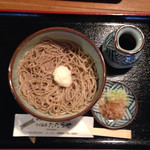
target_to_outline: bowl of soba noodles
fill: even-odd
[[[10,61],[8,74],[9,80],[9,84],[12,92],[16,100],[21,107],[28,113],[34,116],[44,120],[53,121],[63,121],[70,120],[79,116],[83,115],[90,110],[100,97],[104,87],[106,78],[106,70],[104,61],[100,51],[90,39],[80,32],[73,29],[61,27],[51,27],[36,32],[26,38],[16,49]]]

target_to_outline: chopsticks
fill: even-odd
[[[30,141],[34,144],[36,141],[36,137],[29,137]]]
[[[131,139],[132,138],[132,134],[131,130],[121,129],[115,130],[100,128],[89,128],[90,131],[93,135],[98,136],[113,137],[118,138],[122,138]]]
[[[92,135],[99,136],[111,137],[120,138],[131,139],[132,137],[132,132],[131,130],[123,129],[114,130],[102,128],[88,128],[89,130],[92,134]],[[29,137],[30,141],[34,144],[36,141],[36,137]]]

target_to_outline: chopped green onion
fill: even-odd
[[[110,102],[113,101],[118,100],[122,100],[127,102],[131,99],[127,97],[127,94],[124,90],[120,89],[113,89],[115,90],[110,89],[106,91],[104,91],[103,96],[104,99]]]

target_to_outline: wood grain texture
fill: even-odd
[[[89,128],[90,131],[93,135],[100,136],[110,137],[121,138],[131,139],[132,137],[132,131],[130,130],[123,129],[113,130],[101,128]]]
[[[150,15],[150,1],[148,0],[121,0],[120,2],[116,3],[107,3],[95,1],[91,2],[82,0],[76,1],[78,0],[29,0],[0,0],[0,10],[3,11],[14,11],[33,12],[53,13],[78,13],[85,14],[83,13],[92,14],[116,14],[123,15],[121,14],[140,15]]]

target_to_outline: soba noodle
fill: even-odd
[[[95,67],[93,62],[91,58],[84,53],[78,45],[70,41],[55,41],[50,39],[46,39],[40,43],[35,46],[32,50],[25,53],[24,59],[20,61],[20,64],[18,70],[18,74],[20,86],[20,91],[22,95],[27,102],[38,110],[43,113],[47,113],[53,116],[58,116],[64,114],[70,114],[78,112],[87,106],[91,101],[94,97],[97,90],[97,76]],[[72,79],[72,83],[68,88],[60,86],[54,81],[53,77],[53,73],[56,67],[61,65],[68,67],[71,72]]]

